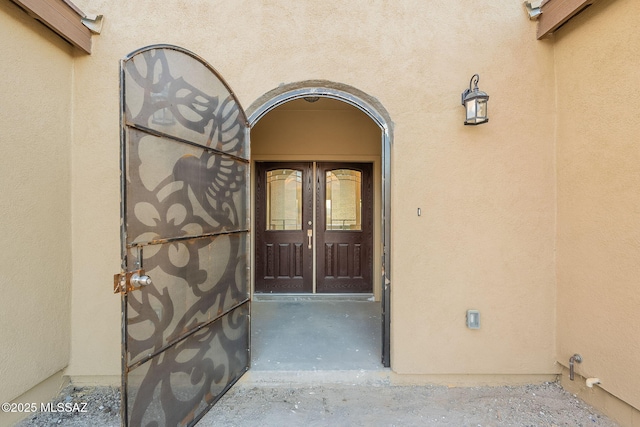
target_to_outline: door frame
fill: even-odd
[[[391,367],[390,340],[391,306],[391,147],[393,139],[392,122],[388,113],[379,101],[362,91],[347,85],[326,81],[313,80],[283,85],[266,93],[255,101],[250,107],[246,109],[250,130],[254,127],[262,117],[272,110],[287,102],[311,96],[329,98],[344,102],[357,108],[366,114],[377,124],[381,131],[381,171],[382,175],[381,190],[381,240],[382,252],[381,256],[382,268],[381,274],[382,286],[381,300],[382,312],[382,362],[385,367]]]

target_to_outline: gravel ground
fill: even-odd
[[[212,426],[306,426],[457,426],[527,426],[616,427],[615,423],[564,390],[556,382],[537,385],[489,387],[455,388],[436,386],[352,385],[346,384],[263,384],[237,383],[199,423],[197,427]],[[119,393],[118,389],[102,387],[81,388],[70,385],[52,403],[87,403],[86,413],[37,413],[17,426],[119,426]]]
[[[45,412],[39,412],[17,424],[16,427],[37,426],[72,426],[77,427],[120,426],[120,392],[118,388],[110,387],[77,387],[73,385],[69,385],[51,402],[56,409],[58,404],[68,405],[72,409],[78,409],[70,412]]]

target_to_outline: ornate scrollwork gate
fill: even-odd
[[[193,425],[249,368],[249,336],[250,322],[248,197],[249,193],[249,144],[247,119],[234,94],[213,68],[193,53],[174,46],[156,45],[135,51],[121,61],[121,95],[122,272],[115,277],[114,289],[122,295],[122,343],[123,425],[144,426]]]

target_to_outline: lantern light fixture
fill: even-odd
[[[478,88],[479,74],[474,74],[470,80],[469,89],[466,89],[462,94],[462,104],[465,108],[466,112],[466,119],[464,123],[466,125],[477,125],[488,122],[487,107],[489,95]]]

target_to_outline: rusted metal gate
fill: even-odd
[[[247,119],[234,94],[215,70],[195,54],[174,46],[156,45],[135,51],[121,61],[121,97],[122,272],[114,277],[114,291],[122,294],[122,423],[133,426],[160,426],[193,425],[249,368],[250,297],[248,263],[249,241],[248,205],[249,189],[249,144]]]

